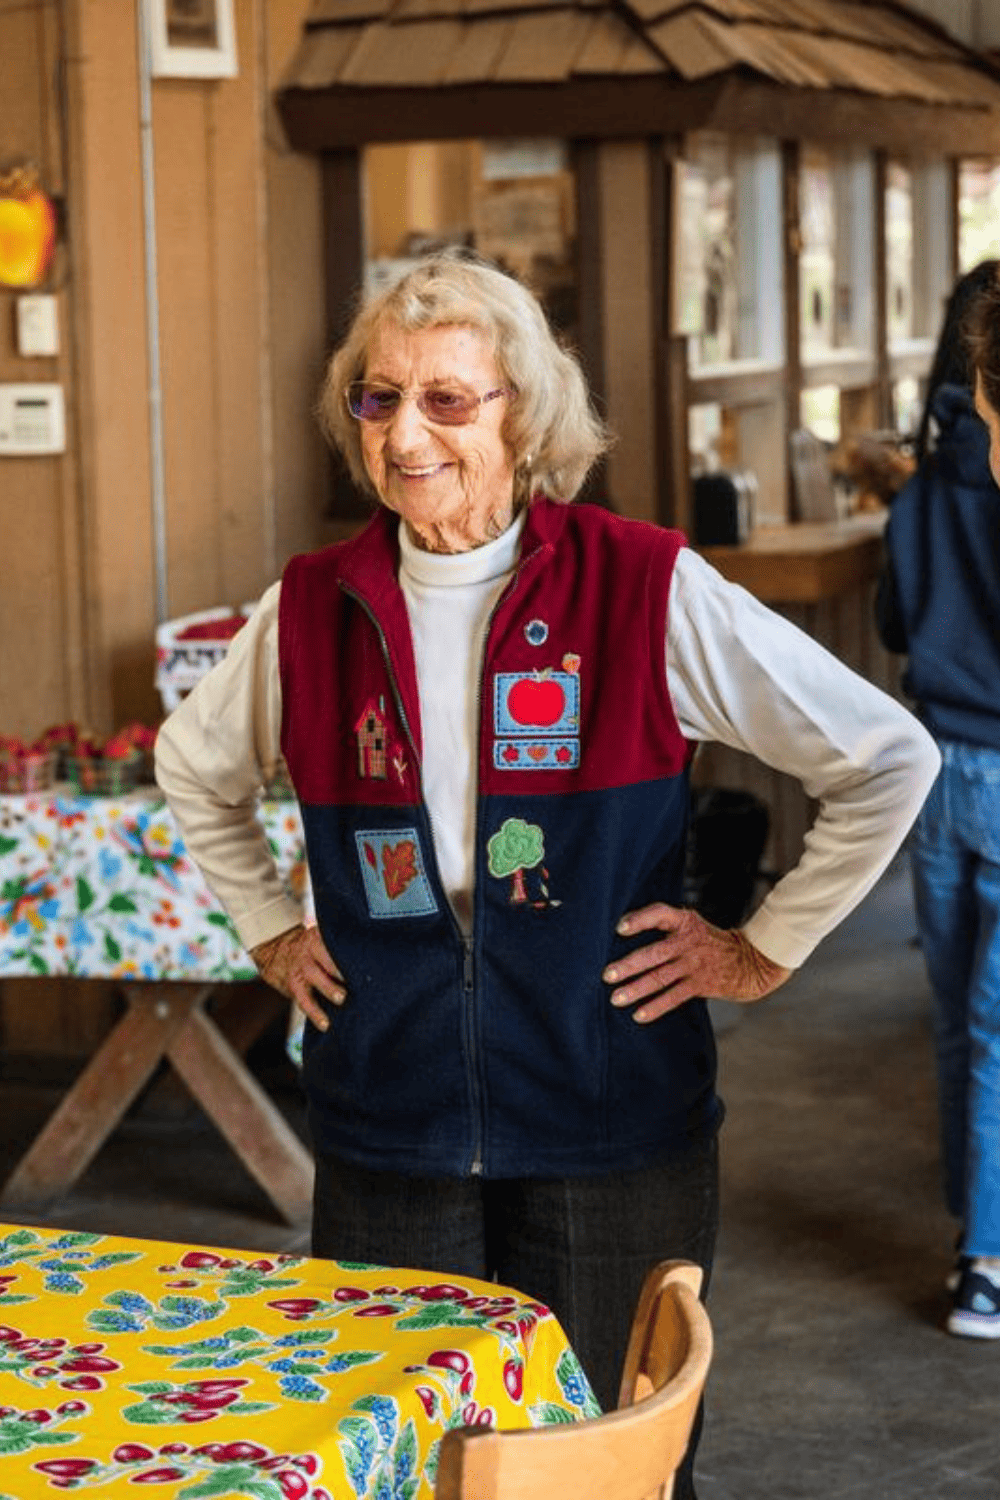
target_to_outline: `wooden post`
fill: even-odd
[[[322,159],[322,173],[324,212],[324,254],[326,305],[327,355],[331,354],[345,338],[358,307],[363,290],[365,255],[362,204],[362,167],[360,151],[356,147],[324,152]],[[371,506],[358,492],[339,458],[333,456],[331,463],[330,504],[329,513],[332,519],[352,521],[368,518]]]
[[[683,211],[676,198],[674,165],[682,150],[682,139],[674,137],[657,143],[651,156],[650,212],[653,265],[651,309],[656,346],[656,453],[658,477],[657,518],[663,525],[676,527],[693,537],[693,516],[688,427],[688,362],[686,337],[675,335],[671,323],[671,281],[674,274],[673,253],[677,240],[675,216]]]
[[[800,207],[800,142],[787,140],[782,143],[782,212],[784,233],[782,239],[784,301],[786,456],[787,491],[792,519],[798,519],[795,485],[791,467],[790,435],[801,425],[802,364],[801,359],[800,254],[801,250]]]
[[[875,152],[875,183],[873,263],[875,268],[874,285],[874,332],[878,425],[883,428],[892,427],[892,405],[891,372],[888,345],[888,292],[886,226],[886,200],[888,181],[888,155],[883,149]]]
[[[571,143],[571,164],[574,177],[577,231],[577,305],[576,348],[595,406],[602,417],[608,419],[605,363],[603,286],[601,272],[601,200],[597,141],[577,140]],[[595,467],[580,493],[579,499],[606,504],[608,499],[607,461],[602,459]]]

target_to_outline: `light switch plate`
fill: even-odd
[[[59,351],[57,305],[55,296],[48,294],[30,294],[17,297],[17,344],[19,354],[23,357],[55,357]]]

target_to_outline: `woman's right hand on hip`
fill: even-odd
[[[271,986],[291,1000],[320,1031],[328,1030],[329,1019],[313,994],[317,992],[335,1005],[342,1005],[346,997],[345,980],[323,941],[318,927],[300,925],[254,947],[251,956],[262,978]]]

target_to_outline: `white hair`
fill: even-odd
[[[536,297],[522,283],[489,262],[464,250],[447,250],[428,257],[381,294],[361,307],[345,340],[329,361],[318,405],[319,421],[332,444],[343,454],[354,480],[371,493],[373,489],[363,462],[358,424],[346,408],[345,394],[348,384],[363,377],[367,355],[376,328],[389,321],[408,333],[441,326],[472,326],[489,341],[502,380],[515,391],[508,402],[503,435],[515,459],[515,501],[522,505],[536,492],[567,502],[575,497],[594,463],[611,444],[609,432],[593,407],[577,357],[558,342]]]

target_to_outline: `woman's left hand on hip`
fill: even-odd
[[[639,1023],[651,1022],[694,997],[723,999],[746,1003],[761,999],[784,983],[793,971],[769,960],[738,930],[719,929],[692,910],[658,903],[624,915],[617,930],[623,937],[654,930],[665,935],[616,960],[604,970],[603,979],[614,987],[610,1002],[618,1008],[644,1002],[632,1017]]]

